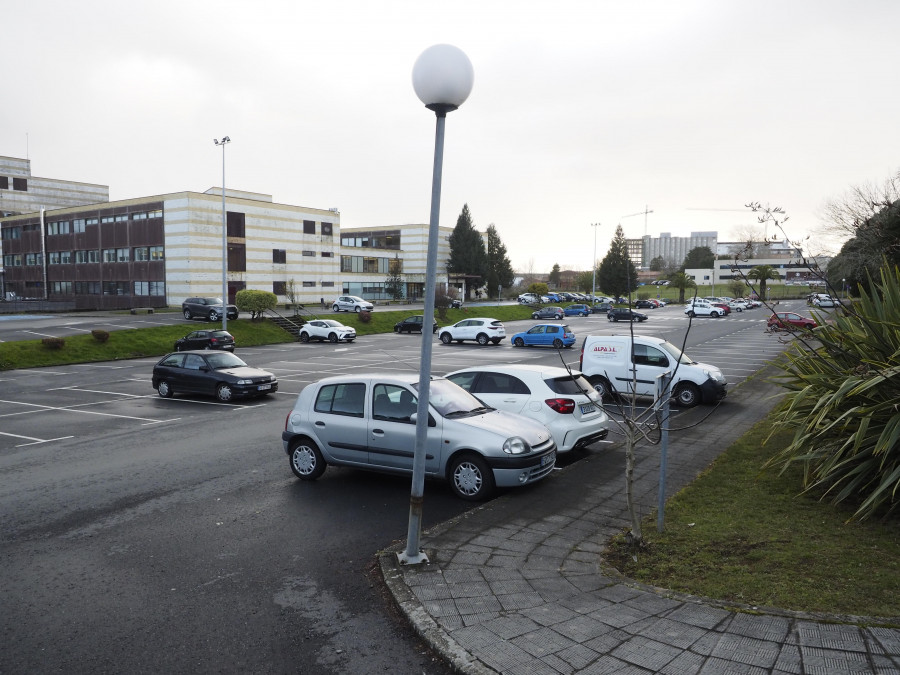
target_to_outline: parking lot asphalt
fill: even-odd
[[[601,564],[605,543],[628,522],[624,485],[624,450],[619,442],[604,453],[592,454],[530,488],[518,489],[423,534],[421,541],[428,563],[402,566],[397,557],[404,544],[382,552],[379,559],[385,583],[417,632],[462,673],[478,674],[643,673],[695,674],[723,673],[900,673],[900,631],[868,618],[814,615],[761,607],[743,607],[648,587],[621,577]],[[694,479],[727,446],[767,414],[780,390],[761,376],[744,381],[715,412],[715,423],[672,434],[668,464],[667,497]],[[656,504],[659,463],[655,447],[639,449],[634,488],[642,511],[648,513]]]

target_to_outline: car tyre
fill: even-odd
[[[717,318],[719,317],[719,313],[715,311],[711,311],[710,314],[711,318]]]
[[[328,337],[328,338],[331,343],[335,343],[339,340],[336,334],[337,333],[331,332]]]
[[[167,380],[161,380],[157,385],[157,391],[159,396],[163,398],[170,398],[174,395],[174,391],[171,386]]]
[[[358,313],[360,312],[362,308],[361,307],[357,305],[354,309],[355,312]]]
[[[537,312],[536,312],[532,314],[532,318],[536,320],[537,318],[538,320],[539,316]]]
[[[592,376],[587,379],[595,391],[600,395],[601,399],[608,400],[612,398],[613,394],[611,386],[608,380],[602,376]]]
[[[234,396],[233,390],[230,384],[226,383],[220,383],[216,389],[216,396],[220,402],[228,402],[232,400]]]
[[[554,318],[557,320],[561,320],[563,317],[563,315],[561,314],[556,314]]]
[[[483,346],[488,344],[489,343],[489,339],[487,335],[483,333],[480,333],[476,338],[476,340],[478,344]]]
[[[563,343],[561,339],[557,338],[553,341],[553,345],[556,349],[560,349],[563,347]]]
[[[340,309],[338,305],[336,304],[332,306],[332,311],[336,313],[340,311]]]
[[[402,330],[401,327],[397,326],[394,327],[394,332],[400,334],[402,334]]]
[[[491,341],[494,345],[496,345],[500,344],[502,338],[492,338]]]
[[[453,458],[449,468],[449,477],[452,491],[459,497],[468,501],[481,501],[490,496],[494,489],[494,481],[492,472],[482,458],[473,454],[466,454]]]
[[[306,437],[302,437],[292,444],[289,460],[292,471],[299,479],[310,481],[315,480],[321,476],[327,467],[327,463],[315,443]]]
[[[211,310],[208,315],[208,319],[210,322],[214,322],[218,321],[219,316],[215,310]]]
[[[310,339],[310,338],[309,334],[305,332],[301,332],[299,339],[302,343],[309,343]]]
[[[690,318],[695,318],[696,315],[694,311],[690,311],[689,310],[688,315]]]
[[[182,349],[181,344],[176,343],[174,346],[174,351],[178,352],[182,351]]]
[[[190,320],[192,319],[192,315],[189,309],[184,309],[183,311],[183,315],[186,320]]]
[[[695,384],[688,382],[681,382],[675,389],[673,393],[677,403],[680,407],[688,408],[696,406],[700,402],[701,394],[699,388]]]
[[[440,338],[441,342],[446,345],[450,344],[452,342],[452,338],[450,334],[448,333],[441,333]]]
[[[513,346],[516,347],[520,347],[518,348],[524,347],[524,341],[521,337],[517,337],[513,342]]]

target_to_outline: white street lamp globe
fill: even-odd
[[[447,44],[438,44],[428,48],[420,54],[414,65],[412,75],[413,86],[416,94],[426,107],[433,110],[447,112],[457,109],[468,97],[474,84],[474,70],[471,62],[464,52],[455,46]]]

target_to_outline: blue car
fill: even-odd
[[[527,331],[515,334],[512,339],[513,347],[536,346],[551,346],[558,349],[572,347],[576,340],[575,334],[565,324],[539,324],[534,326]]]
[[[564,308],[564,312],[565,316],[587,316],[592,313],[591,308],[584,304],[573,304]]]

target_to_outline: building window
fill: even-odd
[[[95,281],[93,282],[75,282],[74,285],[75,294],[88,295],[99,295],[101,291],[101,285],[99,281]]]
[[[110,282],[103,282],[102,289],[103,287],[103,295],[127,295],[129,290],[130,282],[122,281],[112,281]]]
[[[130,259],[130,249],[126,248],[117,248],[116,251],[116,262],[128,262]]]
[[[100,256],[100,251],[96,249],[91,249],[93,250],[88,250],[88,258],[87,262],[92,263],[99,263],[101,259]]]
[[[303,230],[304,234],[315,234],[315,221],[305,220],[303,222]]]
[[[4,176],[0,176],[0,189],[9,189],[9,181],[8,177]]]
[[[149,282],[145,281],[134,281],[133,284],[133,295],[138,296],[144,296],[149,295]]]
[[[334,253],[329,251],[323,251],[320,256],[328,258],[334,257]]]
[[[116,262],[116,249],[104,249],[102,255],[102,262],[106,263]]]
[[[236,244],[230,243],[228,246],[228,256],[227,269],[231,271],[246,271],[246,247],[242,244]]]
[[[122,214],[120,215],[116,215],[114,219],[115,222],[127,222],[128,218],[127,214]]]
[[[47,223],[47,235],[70,234],[70,225],[69,221],[58,221]]]
[[[36,266],[40,264],[38,254],[34,253],[25,253],[25,266]]]
[[[153,246],[149,248],[150,261],[164,260],[165,257],[164,252],[164,246]]]
[[[316,285],[314,281],[303,281],[301,285],[305,288],[312,288]]]
[[[20,191],[27,191],[27,179],[20,177],[13,177],[13,189]]]
[[[154,210],[148,212],[147,215],[148,218],[160,218],[164,215],[162,210]]]
[[[150,281],[149,284],[149,292],[151,296],[165,296],[165,282],[161,281]]]
[[[105,216],[100,218],[100,223],[104,224],[113,223],[114,221],[114,216]]]
[[[78,233],[83,233],[85,230],[85,219],[73,219],[73,232]]]
[[[0,237],[4,240],[15,240],[20,239],[22,230],[19,227],[3,228]]]
[[[49,252],[48,255],[48,265],[56,265],[60,264],[60,252]]]
[[[321,224],[321,234],[324,236],[332,236],[333,232],[332,233],[333,223],[323,222]]]
[[[134,260],[137,262],[149,261],[150,259],[149,247],[135,247],[133,250]]]
[[[148,216],[147,212],[138,212],[132,214],[132,219],[136,221],[139,220],[146,220]]]
[[[228,211],[226,216],[227,228],[227,236],[232,237],[241,238],[245,238],[245,214],[240,212],[232,212]]]
[[[60,264],[72,264],[72,251],[60,251]]]
[[[321,287],[334,287],[334,282],[332,281],[323,281],[321,285],[323,286]]]
[[[273,293],[277,295],[286,295],[286,291],[287,281],[273,281]]]
[[[286,249],[273,249],[273,263],[280,264],[286,264]]]
[[[58,294],[65,294],[69,295],[72,294],[73,288],[73,283],[70,281],[55,281],[51,283],[51,293]]]
[[[99,221],[98,222],[98,218],[87,218],[85,221],[86,225],[90,226],[91,225],[97,225]]]
[[[315,251],[309,250],[303,250],[301,255],[308,257],[314,257],[315,255]]]

